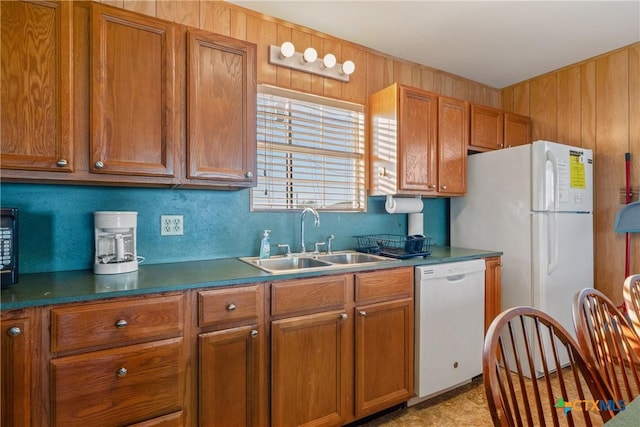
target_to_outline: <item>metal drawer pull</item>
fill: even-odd
[[[57,166],[59,167],[63,167],[68,165],[68,163],[66,159],[59,159],[56,163]]]
[[[103,162],[99,160],[95,162],[95,166],[97,169],[101,169],[105,166]]]
[[[226,307],[227,311],[232,311],[236,309],[236,305],[232,303],[231,303]]]
[[[128,322],[126,320],[122,319],[119,319],[115,324],[116,327],[119,328],[123,328],[128,325]]]
[[[366,314],[366,311],[361,311],[359,312],[360,316],[364,317],[365,315],[366,317],[367,312]]]
[[[346,313],[342,313],[340,316],[341,319],[344,320],[348,318],[348,315]]]
[[[15,326],[8,329],[7,334],[12,337],[15,337],[21,334],[22,332],[20,328],[16,326]]]
[[[123,377],[127,375],[128,371],[124,366],[117,371],[117,376],[119,377]]]
[[[251,330],[251,337],[256,337],[258,335],[258,331],[256,330]]]

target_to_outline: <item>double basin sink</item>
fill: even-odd
[[[367,254],[351,251],[345,252],[338,252],[330,254],[294,254],[263,259],[256,257],[244,257],[239,259],[265,271],[274,274],[296,273],[297,272],[327,270],[343,268],[350,266],[371,265],[393,262],[398,260],[376,255]]]

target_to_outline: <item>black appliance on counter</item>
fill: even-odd
[[[18,208],[0,208],[0,285],[3,286],[15,284],[18,282]]]

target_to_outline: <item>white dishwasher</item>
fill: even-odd
[[[485,259],[474,260],[415,267],[415,396],[407,404],[412,405],[468,382],[474,377],[482,373],[482,357],[484,338],[484,282]]]

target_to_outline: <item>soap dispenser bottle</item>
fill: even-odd
[[[271,230],[264,230],[263,235],[263,236],[260,247],[260,257],[261,259],[265,259],[270,257],[270,245],[269,234]]]

